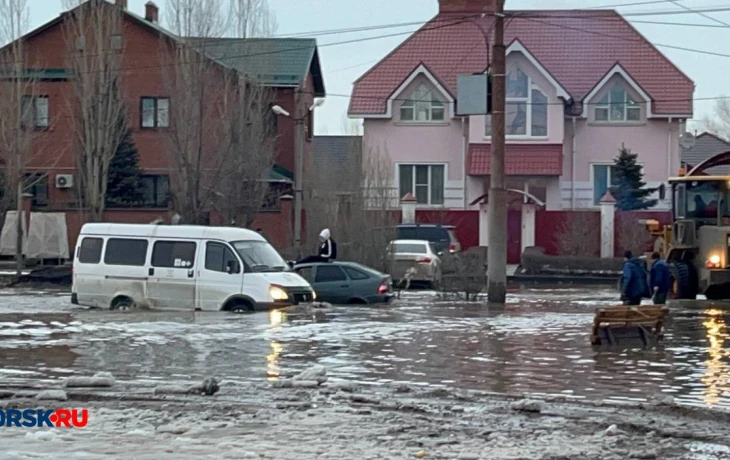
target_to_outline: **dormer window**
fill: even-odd
[[[595,121],[600,122],[635,122],[641,120],[641,105],[620,85],[616,83],[595,106],[594,111]]]
[[[548,98],[529,76],[517,67],[513,67],[507,74],[506,89],[506,95],[505,132],[507,136],[518,137],[547,137]],[[491,137],[492,131],[491,115],[486,116],[485,136]]]
[[[407,100],[402,103],[400,110],[400,120],[406,122],[441,122],[445,120],[445,108],[444,103],[436,98],[433,91],[424,85],[421,85],[409,95]]]

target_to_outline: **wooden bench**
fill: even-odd
[[[646,345],[653,341],[663,340],[662,326],[669,311],[665,305],[648,305],[646,306],[620,306],[596,308],[591,339],[591,345],[601,345],[605,344],[612,345],[618,343],[618,338],[629,339],[640,339]]]

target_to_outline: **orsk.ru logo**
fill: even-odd
[[[0,427],[16,427],[31,428],[35,427],[78,428],[82,428],[86,426],[88,422],[88,409],[53,409],[49,410],[39,409],[28,409],[24,410],[14,409],[8,409],[6,410],[0,410]]]

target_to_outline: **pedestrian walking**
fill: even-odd
[[[650,292],[648,284],[646,270],[641,260],[634,258],[631,251],[627,250],[624,254],[625,260],[623,267],[623,275],[621,291],[623,300],[625,305],[640,305],[643,297],[650,297]]]
[[[654,252],[652,255],[652,264],[650,272],[650,284],[653,296],[653,303],[657,305],[662,305],[666,304],[667,297],[671,284],[669,267],[666,261],[662,258],[658,252]]]

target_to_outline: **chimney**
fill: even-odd
[[[496,9],[496,2],[499,0],[439,0],[439,14],[474,14],[493,13]]]
[[[121,8],[125,10],[128,8],[128,0],[115,0],[115,4]]]
[[[148,1],[145,5],[145,19],[153,23],[159,23],[159,9],[157,5],[152,1]]]

